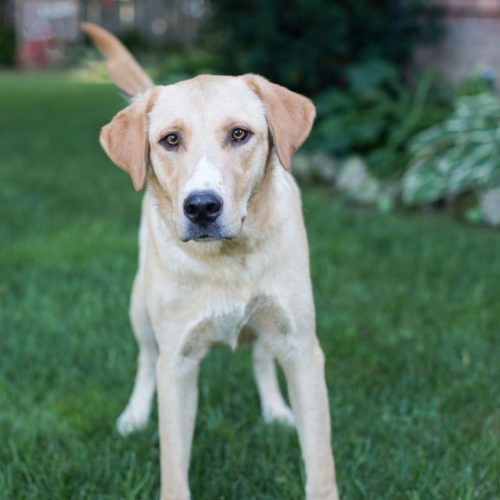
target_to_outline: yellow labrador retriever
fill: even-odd
[[[132,292],[130,314],[140,351],[134,388],[129,403],[116,424],[120,433],[127,434],[146,425],[156,384],[158,388],[162,492],[163,499],[189,499],[188,470],[197,403],[197,376],[200,362],[212,345],[223,344],[235,348],[244,341],[253,340],[253,366],[264,418],[268,422],[277,420],[297,427],[307,477],[306,499],[338,499],[330,437],[330,418],[324,374],[324,357],[315,333],[315,318],[309,270],[308,251],[298,188],[290,173],[292,155],[308,136],[316,113],[312,101],[251,73],[238,77],[204,75],[172,85],[156,87],[116,37],[93,24],[82,25],[106,58],[111,76],[124,92],[134,97],[130,105],[116,115],[101,131],[100,141],[110,159],[129,174],[137,191],[146,185],[140,229],[139,265]],[[278,387],[274,359],[278,360],[285,373],[293,413],[286,405]]]

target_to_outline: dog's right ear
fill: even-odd
[[[148,114],[155,101],[156,94],[155,89],[140,95],[128,106],[117,114],[110,123],[103,127],[100,134],[100,142],[103,148],[112,161],[130,175],[135,189],[140,191],[145,183],[149,153],[148,126]]]

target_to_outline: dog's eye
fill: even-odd
[[[180,136],[176,133],[170,133],[164,137],[160,142],[162,145],[168,149],[174,149],[178,147],[180,143]]]
[[[231,132],[231,140],[235,142],[240,142],[244,141],[249,137],[250,133],[248,130],[241,128],[237,127],[239,128],[234,128]]]

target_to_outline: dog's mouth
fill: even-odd
[[[202,242],[221,241],[230,240],[234,238],[230,237],[226,237],[216,238],[206,235],[202,235],[199,237],[192,240],[195,241]]]
[[[184,242],[193,241],[200,242],[221,241],[234,239],[235,235],[228,231],[226,227],[217,223],[212,224],[206,225],[189,224],[180,236],[180,240]]]
[[[239,223],[232,224],[225,218],[221,217],[212,222],[197,223],[184,218],[183,223],[178,232],[178,237],[180,241],[185,242],[193,241],[202,243],[215,242],[217,241],[222,242],[236,239],[240,235],[246,218],[246,214],[241,216]]]

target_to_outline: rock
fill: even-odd
[[[352,156],[342,164],[339,175],[337,179],[337,184],[338,188],[344,191],[354,200],[363,203],[376,203],[382,190],[380,182],[372,176],[369,173],[365,163],[360,157]]]
[[[482,194],[479,202],[482,214],[485,222],[493,226],[500,226],[500,187],[486,191]]]
[[[294,156],[292,171],[297,180],[302,184],[312,184],[316,183],[329,184],[334,184],[338,171],[337,163],[335,159],[329,155],[323,152],[301,152]]]

